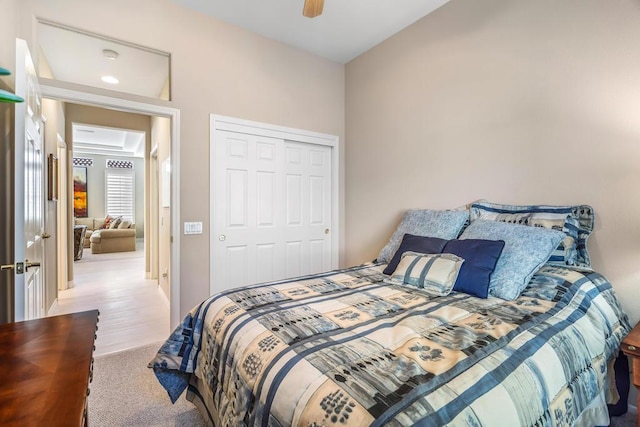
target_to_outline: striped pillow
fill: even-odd
[[[587,240],[593,230],[594,224],[594,215],[593,210],[589,205],[567,206],[533,205],[507,205],[484,202],[473,203],[470,209],[470,222],[479,219],[490,220],[543,228],[552,229],[564,232],[566,236],[552,254],[549,260],[549,264],[590,267],[590,257],[587,250]]]
[[[464,260],[456,255],[446,253],[436,254],[424,254],[409,251],[403,254],[400,262],[390,278],[386,279],[385,282],[397,285],[409,285],[424,289],[428,293],[435,296],[445,296],[449,294],[453,288]]]

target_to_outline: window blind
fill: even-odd
[[[135,199],[134,194],[134,185],[135,177],[133,171],[121,170],[107,170],[106,175],[106,206],[107,214],[113,217],[120,216],[124,219],[134,221],[134,203]]]

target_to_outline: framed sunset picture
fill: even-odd
[[[73,170],[74,196],[74,217],[79,218],[88,217],[87,200],[87,167],[74,167]]]

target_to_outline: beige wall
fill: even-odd
[[[52,2],[48,0],[22,0],[16,3],[20,13],[18,33],[33,43],[34,16],[169,52],[172,56],[171,88],[172,106],[181,110],[180,200],[182,221],[203,221],[203,235],[182,236],[180,242],[181,316],[209,294],[209,114],[213,113],[337,135],[344,140],[344,66],[292,48],[207,16],[183,8],[167,0],[111,0],[107,2],[96,0],[70,0]]]
[[[495,202],[526,204],[592,204],[596,213],[596,229],[588,244],[595,268],[611,280],[633,322],[640,319],[640,299],[638,295],[640,247],[640,199],[637,195],[640,177],[640,3],[634,0],[584,0],[577,2],[550,0],[453,0],[430,15],[346,65],[347,168],[347,264],[352,264],[373,259],[393,230],[404,209],[413,207],[452,208],[482,197]]]

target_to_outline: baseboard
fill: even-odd
[[[163,301],[167,307],[168,308],[170,308],[170,302],[167,296],[160,286],[158,286],[157,289]]]
[[[57,310],[58,306],[58,299],[56,298],[49,309],[48,308],[47,315],[48,317],[56,314],[54,312]]]

